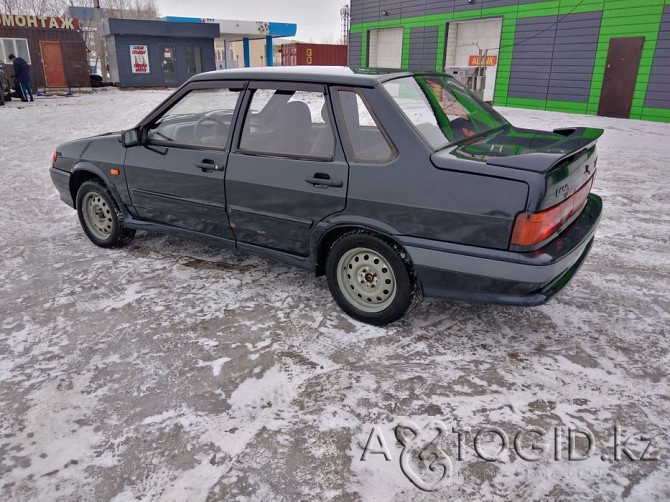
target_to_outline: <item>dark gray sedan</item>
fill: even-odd
[[[84,232],[96,246],[113,247],[129,243],[137,229],[163,232],[251,252],[326,275],[331,292],[339,306],[353,318],[380,326],[402,317],[415,294],[462,300],[530,306],[546,302],[569,282],[589,252],[602,209],[601,199],[590,192],[596,170],[596,143],[602,129],[568,128],[545,132],[516,128],[457,82],[443,74],[295,67],[233,70],[205,73],[192,78],[132,129],[59,145],[49,172],[62,200],[77,210]]]

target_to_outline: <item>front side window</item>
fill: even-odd
[[[247,152],[271,155],[290,156],[304,158],[332,159],[334,154],[334,137],[325,96],[322,92],[293,90],[255,89],[253,93],[244,124],[240,144],[240,149]]]
[[[403,77],[385,82],[383,86],[398,106],[431,147],[436,150],[463,139],[495,129],[507,124],[506,120],[489,106],[475,98],[467,89],[445,76],[437,75],[420,75],[412,77]]]
[[[390,161],[394,157],[395,152],[391,145],[382,133],[381,129],[365,103],[357,92],[342,90],[337,93],[344,124],[349,152],[355,161],[362,162],[382,163]]]
[[[189,92],[150,126],[147,137],[150,142],[175,146],[185,146],[206,147],[220,149],[225,147],[240,91],[222,88],[215,89],[197,89]]]

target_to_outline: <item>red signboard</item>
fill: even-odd
[[[497,55],[490,55],[485,58],[481,66],[493,66],[497,65]],[[469,57],[468,66],[480,66],[480,55],[470,55]]]

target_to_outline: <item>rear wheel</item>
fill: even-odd
[[[78,191],[76,203],[79,220],[86,235],[96,245],[104,248],[119,247],[127,244],[134,238],[135,230],[124,228],[122,214],[108,188],[98,181],[94,180],[83,182]]]
[[[412,300],[413,282],[407,257],[400,247],[368,233],[352,232],[341,237],[332,246],[326,262],[326,273],[331,293],[340,307],[353,318],[374,325],[384,325],[399,319],[407,310]]]

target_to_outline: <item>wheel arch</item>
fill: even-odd
[[[317,277],[321,276],[325,274],[326,259],[329,251],[332,246],[339,238],[348,233],[358,231],[366,233],[379,238],[397,246],[404,251],[407,260],[413,268],[409,254],[393,235],[392,229],[388,227],[384,229],[378,226],[351,222],[353,223],[339,223],[328,228],[321,234],[316,247],[315,260],[315,273]]]
[[[94,179],[99,180],[111,193],[119,207],[123,207],[120,196],[115,186],[109,183],[108,182],[104,173],[99,167],[87,162],[79,162],[74,166],[69,183],[69,190],[76,210],[76,205],[77,193],[84,182]]]

